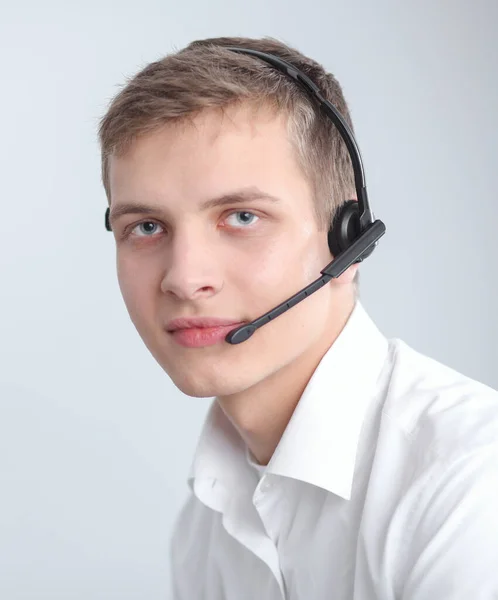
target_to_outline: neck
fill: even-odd
[[[217,402],[240,435],[258,462],[262,465],[268,464],[311,377],[324,355],[338,337],[350,316],[355,304],[355,297],[348,297],[347,301],[335,306],[329,324],[323,328],[323,335],[303,354],[299,358],[247,390],[227,397],[218,397]]]

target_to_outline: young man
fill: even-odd
[[[148,349],[180,390],[193,397],[214,397],[189,474],[191,494],[177,521],[171,547],[174,599],[413,600],[498,598],[498,393],[418,353],[399,340],[387,340],[368,316],[356,295],[357,264],[236,346],[226,342],[225,336],[238,325],[252,321],[315,280],[332,258],[326,235],[337,210],[355,191],[348,153],[334,125],[319,112],[308,95],[292,79],[257,58],[232,52],[230,45],[278,55],[306,73],[352,125],[339,83],[317,63],[277,41],[233,38],[202,40],[141,70],[114,99],[100,126],[103,180],[110,208],[110,224],[116,240],[119,284],[131,318]]]

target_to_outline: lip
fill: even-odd
[[[210,317],[200,317],[196,318],[179,318],[169,321],[166,326],[167,331],[169,332],[186,329],[190,329],[207,328],[228,326],[241,324],[240,322],[233,319]]]
[[[225,339],[229,332],[246,322],[237,322],[232,319],[225,319],[210,317],[203,317],[201,318],[180,318],[172,320],[167,324],[166,329],[176,342],[182,346],[190,348],[210,346],[215,344]]]

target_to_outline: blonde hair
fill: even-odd
[[[293,80],[259,59],[227,50],[227,46],[243,47],[273,54],[291,63],[311,78],[321,90],[324,97],[334,104],[353,130],[351,119],[340,85],[332,74],[326,72],[322,66],[293,48],[273,38],[258,39],[234,37],[222,37],[194,41],[181,50],[149,64],[134,76],[112,100],[99,125],[99,139],[101,150],[102,179],[109,205],[111,201],[108,161],[111,155],[123,155],[137,138],[170,122],[190,119],[205,108],[224,108],[239,103],[268,107],[287,116],[289,138],[295,150],[298,163],[310,184],[315,202],[315,211],[320,227],[328,229],[338,207],[345,201],[355,197],[354,177],[348,152],[344,143],[333,123],[318,111],[310,97]]]

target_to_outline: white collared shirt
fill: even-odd
[[[308,384],[267,467],[257,468],[239,435],[214,400],[200,436],[189,479],[191,494],[178,517],[170,546],[174,600],[498,600],[498,393],[411,349],[399,339],[386,340],[358,301],[345,327],[320,362]]]

